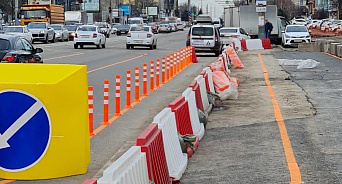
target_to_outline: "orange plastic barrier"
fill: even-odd
[[[228,53],[229,57],[231,60],[235,68],[236,69],[240,69],[244,68],[244,66],[236,53],[233,49],[230,49],[228,50],[229,54]]]
[[[192,53],[191,51],[192,59],[192,63],[197,63],[198,61],[196,55],[195,49],[192,45],[191,47]]]
[[[246,40],[243,39],[239,42],[241,42],[241,47],[243,51],[248,51],[247,46]]]
[[[272,49],[271,42],[272,41],[268,38],[263,38],[262,40],[262,44],[264,49]]]
[[[229,79],[223,71],[214,71],[212,75],[213,79],[213,81],[215,89],[216,92],[219,93],[225,90],[226,89],[230,88],[229,87],[230,80]]]

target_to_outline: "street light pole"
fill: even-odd
[[[18,0],[15,0],[15,25],[18,25]]]

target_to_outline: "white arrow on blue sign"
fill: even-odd
[[[14,90],[5,90],[0,92],[0,165],[0,169],[9,172],[19,172],[30,168],[37,164],[43,157],[47,150],[51,139],[51,121],[47,110],[41,101],[32,95],[22,91]]]

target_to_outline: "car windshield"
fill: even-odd
[[[220,33],[237,33],[238,31],[238,29],[220,29]]]
[[[131,27],[128,25],[121,25],[117,28],[125,29],[129,29]]]
[[[47,13],[46,10],[37,10],[31,9],[33,10],[22,10],[21,13],[21,17],[24,18],[28,19],[31,18],[43,18],[47,17]]]
[[[28,26],[29,29],[38,29],[36,28],[41,29],[42,29],[46,28],[46,24],[44,23],[29,23]]]
[[[129,31],[143,31],[148,32],[149,31],[149,27],[142,27],[138,26],[140,27],[131,27],[131,30]]]
[[[287,26],[286,32],[307,32],[307,31],[306,27],[302,26],[289,26],[288,28]]]
[[[211,27],[194,27],[192,31],[192,35],[199,36],[213,36],[213,28]]]
[[[163,27],[169,27],[169,25],[167,24],[164,24],[159,26]]]
[[[106,28],[106,25],[104,24],[99,24],[99,28]]]
[[[52,26],[54,25],[50,26],[55,30],[62,30],[62,26]]]
[[[130,20],[130,22],[128,23],[133,24],[141,24],[141,20]]]
[[[92,26],[80,26],[77,31],[96,31],[96,27]]]
[[[8,50],[9,48],[10,42],[8,40],[0,39],[0,50]]]
[[[66,26],[66,29],[69,31],[76,31],[77,27],[78,26]]]
[[[23,32],[23,28],[21,27],[7,27],[3,30],[6,32],[17,32],[22,33]]]

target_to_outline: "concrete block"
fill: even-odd
[[[337,45],[337,56],[342,57],[342,45]]]
[[[337,45],[341,45],[341,43],[331,43],[330,46],[330,54],[336,55],[337,53]]]
[[[312,42],[310,43],[300,43],[298,46],[298,51],[301,52],[322,52],[323,50],[323,43],[321,42]]]
[[[327,52],[330,53],[330,43],[336,42],[333,40],[325,40],[323,43],[323,52]]]

